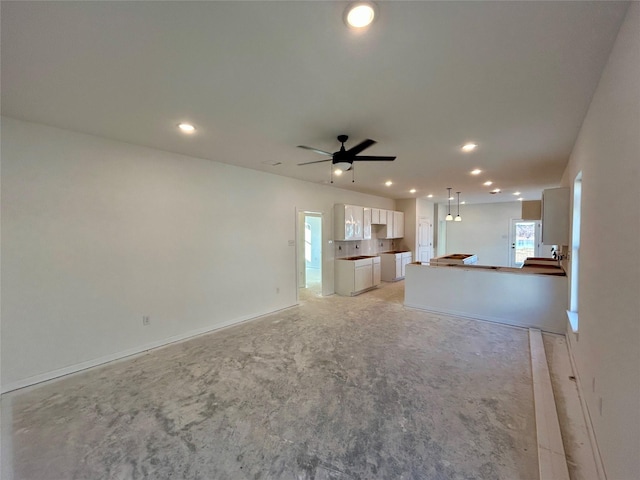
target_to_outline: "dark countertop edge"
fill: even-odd
[[[412,262],[410,265],[422,266],[436,268],[447,268],[451,267],[460,268],[464,268],[470,270],[517,274],[519,275],[523,274],[528,275],[540,275],[560,277],[567,277],[566,273],[562,267],[558,267],[562,273],[545,271],[527,271],[536,268],[536,266],[529,266],[520,268],[512,267],[491,266],[462,264],[441,264],[429,265],[431,264],[424,265],[420,262]],[[542,269],[548,270],[549,266],[541,266]]]

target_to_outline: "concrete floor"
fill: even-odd
[[[301,305],[260,319],[8,395],[3,396],[3,471],[5,479],[336,479],[537,479],[538,471],[531,372],[527,330],[404,309],[402,281],[353,298],[323,297],[301,289]]]

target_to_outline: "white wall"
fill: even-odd
[[[413,258],[415,259],[417,252],[417,210],[416,199],[396,199],[396,210],[404,213],[404,237],[395,241],[398,250],[410,250],[413,254]]]
[[[460,214],[463,222],[445,222],[446,234],[446,253],[475,253],[478,257],[478,264],[502,266],[509,266],[510,245],[509,241],[510,225],[511,220],[521,218],[521,203],[517,202],[512,202],[466,205],[461,206]]]
[[[418,230],[420,217],[428,217],[433,223],[433,203],[423,198],[410,199],[396,199],[396,210],[404,212],[405,226],[404,232],[405,232],[404,238],[400,240],[396,240],[398,248],[408,250],[413,253],[413,259],[416,260],[419,247],[419,234]]]
[[[573,187],[573,180],[579,171],[583,171],[578,335],[568,335],[608,479],[636,479],[640,470],[640,256],[638,252],[640,240],[640,4],[634,2],[630,7],[579,134],[562,181],[563,185]],[[602,415],[598,410],[602,397]],[[595,377],[595,392],[591,385]]]
[[[393,210],[395,201],[217,163],[11,119],[2,118],[2,387],[4,391],[195,334],[296,304],[295,248],[287,243],[295,238],[296,208],[324,213],[323,238],[326,247],[333,234],[333,203],[352,203]],[[326,291],[333,292],[333,248],[324,248],[323,277]],[[151,316],[151,326],[142,327],[142,315]]]

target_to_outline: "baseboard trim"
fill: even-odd
[[[529,332],[530,352],[534,397],[535,416],[538,452],[539,474],[540,480],[566,480],[570,479],[557,411],[541,330],[531,328]]]
[[[269,315],[297,306],[297,303],[289,306],[264,313],[248,315],[206,327],[197,329],[129,349],[104,356],[37,375],[26,378],[6,385],[2,385],[1,394],[4,394],[76,373],[112,362],[138,355],[179,342],[183,341],[219,330],[256,320]]]
[[[423,311],[455,317],[482,321],[525,329],[538,329],[546,333],[550,333],[564,335],[564,332],[563,332],[542,328],[538,325],[533,325],[525,323],[521,323],[514,320],[509,320],[502,318],[475,314],[471,315],[467,312],[459,312],[454,310],[431,308],[425,308],[425,307],[408,303],[404,303],[405,307]]]
[[[572,346],[574,335],[577,339],[578,332],[572,332],[572,327],[569,323],[568,328],[568,332],[566,336],[570,363],[576,382],[581,408],[589,438],[599,480],[607,480],[607,478],[594,430],[589,409],[584,396],[580,375],[574,358]]]

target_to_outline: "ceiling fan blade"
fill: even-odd
[[[297,147],[300,148],[312,151],[319,154],[332,157],[333,155],[333,153],[327,152],[316,148],[300,145]]]
[[[321,163],[325,162],[332,161],[331,157],[330,159],[321,160],[308,162],[296,164],[299,165],[306,165],[310,164]]]
[[[393,161],[398,157],[392,156],[356,156],[351,159],[351,160],[356,161]]]
[[[350,155],[356,155],[364,150],[377,143],[376,141],[369,139],[364,140],[364,141],[348,150],[347,153]]]

